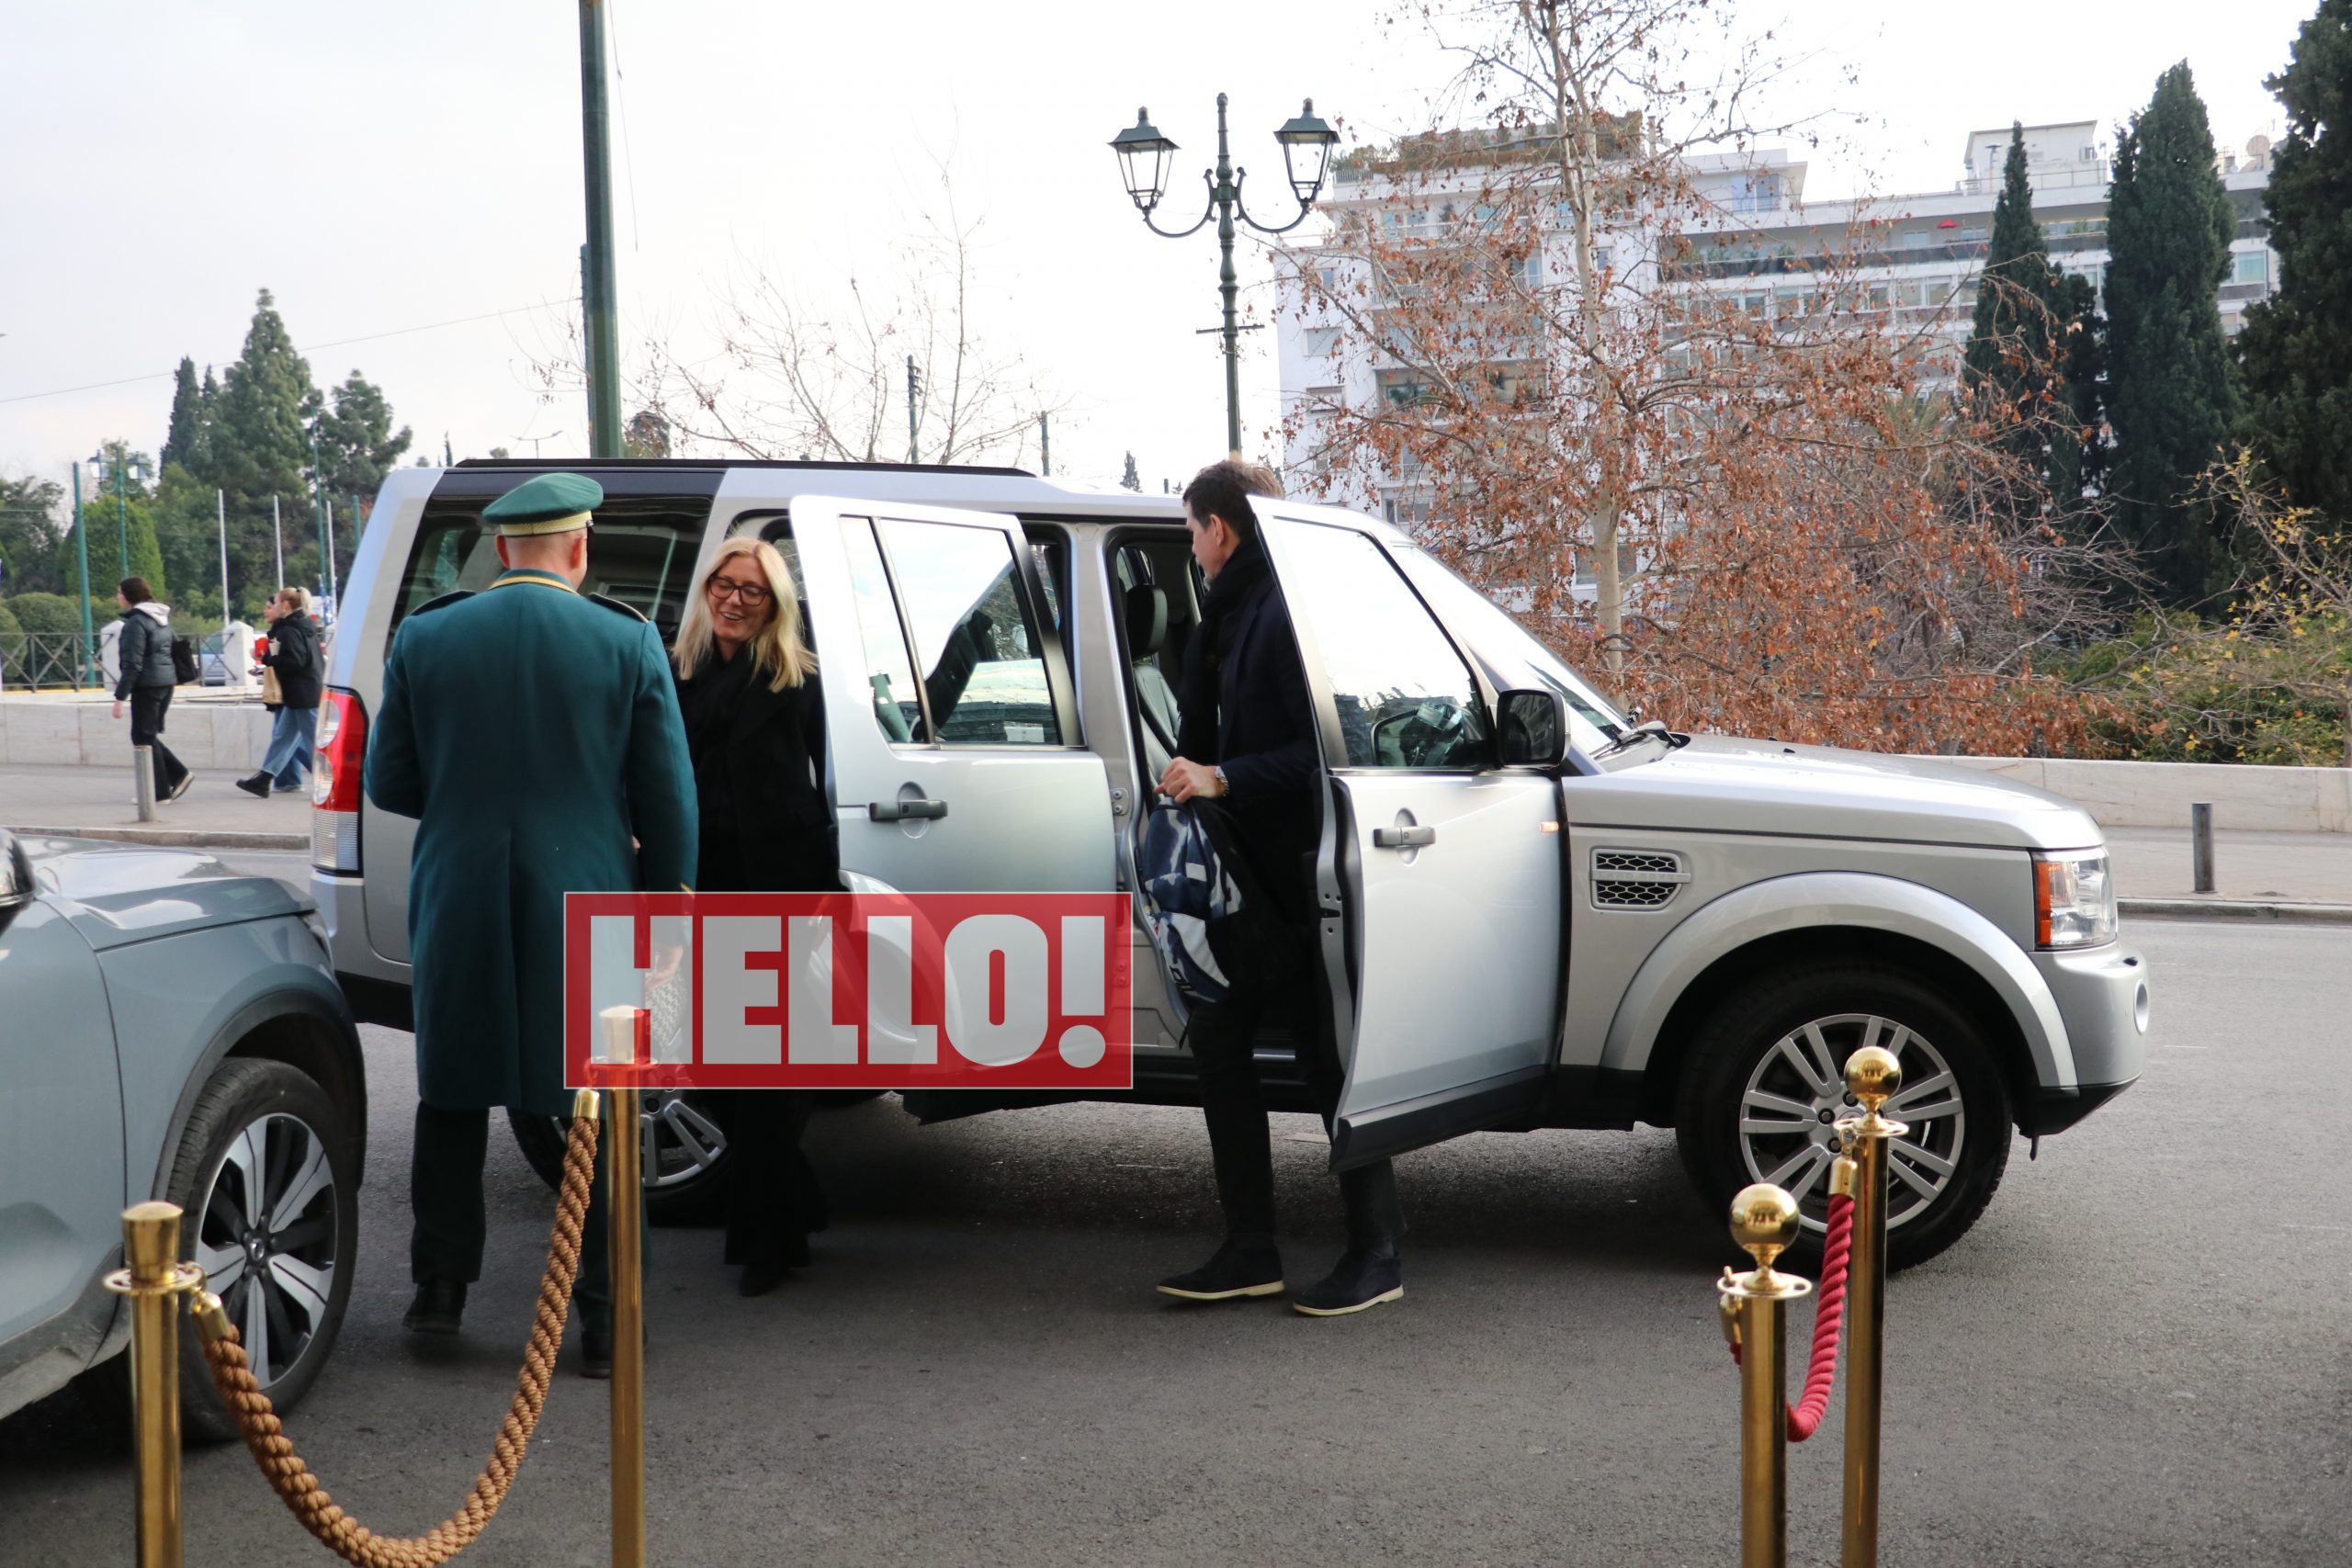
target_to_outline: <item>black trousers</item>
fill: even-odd
[[[1195,1007],[1186,1037],[1196,1062],[1220,1200],[1233,1243],[1252,1248],[1273,1246],[1275,1213],[1269,1125],[1263,1088],[1254,1055],[1255,1038],[1271,1013],[1287,1010],[1295,1014],[1302,1066],[1328,1133],[1332,1128],[1343,1079],[1327,1006],[1315,981],[1306,947],[1312,938],[1301,932],[1296,955],[1262,981],[1236,987],[1225,1001]],[[1350,1248],[1393,1255],[1406,1229],[1393,1166],[1385,1158],[1340,1174]]]
[[[483,1108],[447,1109],[419,1101],[416,1117],[411,1174],[413,1280],[439,1280],[470,1283],[480,1279],[486,1233],[483,1179],[491,1113]],[[606,1157],[600,1143],[589,1207],[584,1219],[574,1295],[587,1321],[609,1325],[612,1307]],[[642,1254],[649,1268],[651,1260],[649,1236]],[[639,1205],[639,1224],[643,1226],[641,1193]]]
[[[800,1146],[811,1111],[812,1095],[801,1090],[735,1090],[711,1095],[709,1103],[728,1137],[724,1261],[734,1265],[776,1256],[794,1267],[806,1260],[808,1235],[828,1227],[827,1207],[816,1174]]]
[[[161,737],[174,688],[169,686],[133,686],[130,698],[130,736],[133,746],[149,745],[157,798],[166,798],[189,771],[164,743]]]

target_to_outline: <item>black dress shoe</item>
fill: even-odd
[[[265,773],[259,773],[234,782],[236,787],[256,797],[266,797],[272,785],[271,776]]]
[[[585,1378],[607,1381],[612,1376],[615,1347],[614,1335],[609,1325],[600,1327],[583,1325],[582,1372]]]
[[[1280,1294],[1284,1288],[1279,1252],[1272,1247],[1243,1247],[1227,1239],[1203,1267],[1161,1280],[1157,1288],[1161,1294],[1193,1302],[1216,1302]]]
[[[421,1335],[453,1336],[459,1332],[468,1288],[462,1281],[430,1280],[420,1282],[415,1295],[402,1320],[405,1330]]]
[[[1296,1295],[1292,1303],[1296,1312],[1308,1315],[1335,1316],[1353,1314],[1402,1298],[1401,1261],[1393,1252],[1379,1256],[1352,1247],[1344,1253],[1328,1278]]]

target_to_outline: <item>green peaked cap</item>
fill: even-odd
[[[503,495],[483,510],[483,521],[495,525],[499,534],[509,536],[553,534],[588,525],[592,511],[604,502],[604,490],[595,480],[575,473],[552,473],[531,478]]]

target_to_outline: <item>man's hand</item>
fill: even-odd
[[[1158,784],[1159,790],[1181,804],[1196,797],[1217,798],[1224,793],[1216,779],[1214,766],[1193,761],[1180,757],[1172,761]]]
[[[123,716],[125,709],[125,703],[118,699],[112,705],[112,717],[119,720]]]
[[[683,964],[687,951],[684,945],[657,945],[652,947],[650,966],[647,972],[646,987],[648,992],[669,984],[675,978]]]

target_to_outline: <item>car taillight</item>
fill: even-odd
[[[365,710],[356,695],[331,690],[323,694],[316,740],[313,775],[312,863],[318,870],[356,874],[361,870],[359,826],[367,728]]]

